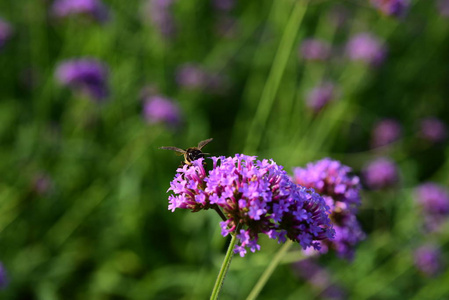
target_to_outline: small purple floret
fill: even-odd
[[[315,112],[319,112],[324,106],[335,99],[335,89],[334,85],[330,82],[326,82],[314,88],[307,94],[306,101],[306,105]]]
[[[52,10],[54,15],[61,18],[67,17],[71,15],[87,15],[100,22],[108,21],[109,16],[109,12],[107,7],[99,0],[57,0],[53,3]]]
[[[415,250],[414,254],[414,258],[415,266],[423,273],[427,276],[431,277],[436,275],[442,268],[442,259],[440,250],[436,246],[428,244],[429,245],[424,245]]]
[[[398,172],[397,165],[390,159],[385,157],[381,157],[369,162],[363,169],[362,172],[365,183],[369,188],[374,190],[381,189],[393,186],[397,183],[399,177]]]
[[[441,142],[445,140],[447,136],[447,128],[445,123],[438,119],[434,117],[430,117],[428,118],[422,119],[420,123],[420,136],[424,139],[431,142],[436,143]]]
[[[390,16],[398,17],[403,16],[408,8],[409,4],[409,0],[371,0],[372,5],[375,7],[384,14]]]
[[[4,20],[0,18],[0,49],[2,49],[8,40],[11,38],[13,30],[10,24]]]
[[[74,90],[88,94],[92,98],[96,100],[102,100],[106,98],[108,94],[108,89],[107,85],[108,73],[106,66],[102,63],[95,59],[85,58],[81,59],[72,59],[59,64],[56,71],[56,77],[61,84],[69,87]]]
[[[311,39],[305,39],[301,44],[299,49],[300,57],[301,57],[307,60],[322,61],[327,59],[330,55],[330,48],[329,44],[324,41],[317,39],[309,38]]]
[[[161,96],[156,95],[148,97],[145,101],[144,106],[144,116],[147,122],[152,123],[164,123],[170,126],[174,127],[180,124],[181,118],[180,108],[179,108],[178,104],[171,100]]]
[[[383,119],[374,125],[372,133],[371,146],[374,148],[385,146],[397,140],[401,137],[402,131],[401,126],[399,122],[393,119]]]
[[[361,33],[352,37],[348,43],[346,47],[346,51],[349,58],[354,61],[362,61],[368,64],[377,66],[381,64],[384,60],[386,55],[386,48],[377,37],[370,33]]]

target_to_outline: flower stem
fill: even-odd
[[[214,286],[210,299],[214,300],[218,299],[218,295],[220,291],[223,284],[223,282],[229,268],[234,252],[235,245],[237,241],[237,239],[236,234],[231,234],[231,240],[226,254],[219,273]]]
[[[293,243],[291,240],[287,240],[271,261],[248,296],[245,300],[252,300],[256,299],[259,294],[272,274],[275,269],[279,264],[281,260],[284,256],[287,251],[289,250]]]

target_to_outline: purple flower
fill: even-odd
[[[181,118],[180,108],[179,108],[178,104],[171,100],[157,95],[148,97],[145,101],[144,106],[144,116],[148,123],[165,123],[171,126],[176,126],[180,124]]]
[[[318,241],[328,238],[332,238],[334,233],[328,217],[328,208],[325,204],[324,199],[310,189],[294,184],[283,169],[271,160],[256,161],[256,157],[237,154],[233,157],[211,157],[213,164],[212,170],[208,172],[204,169],[202,158],[193,162],[192,166],[185,165],[177,170],[177,173],[169,188],[174,193],[169,196],[169,209],[173,211],[178,208],[190,209],[194,212],[211,208],[222,211],[225,220],[220,224],[223,236],[235,233],[240,241],[234,251],[244,257],[248,249],[253,252],[261,248],[257,243],[259,234],[265,234],[270,238],[283,242],[288,238],[298,243],[305,249],[309,247],[319,248]]]
[[[399,139],[402,131],[401,126],[397,120],[391,119],[384,119],[375,124],[373,129],[372,134],[371,144],[373,148],[375,148],[387,145]]]
[[[404,15],[404,14],[407,9],[409,5],[408,1],[406,0],[371,0],[372,5],[385,14],[385,15],[398,17]]]
[[[437,7],[440,13],[443,17],[449,17],[449,0],[438,0],[437,3]]]
[[[11,25],[2,19],[0,17],[0,49],[4,48],[3,47],[10,38],[12,35],[13,30],[12,29]]]
[[[35,193],[42,196],[45,195],[52,189],[53,183],[49,175],[45,173],[38,173],[37,175],[36,173],[32,181],[32,188]]]
[[[449,194],[446,188],[435,183],[428,182],[423,184],[422,184],[415,189],[415,200],[421,209],[424,217],[424,222],[427,230],[431,231],[435,231],[439,229],[440,225],[446,220],[449,213]]]
[[[302,43],[299,50],[300,50],[300,56],[307,60],[312,60],[321,61],[325,60],[329,57],[330,53],[330,48],[329,44],[321,40],[317,39],[307,39],[302,42]]]
[[[5,269],[3,263],[0,262],[0,289],[5,289],[9,282],[7,274]]]
[[[229,11],[233,9],[235,5],[235,1],[233,0],[212,0],[213,7],[217,10],[221,11],[225,11],[225,12]]]
[[[379,39],[370,33],[361,33],[352,37],[348,43],[346,47],[346,51],[349,58],[354,61],[362,61],[368,64],[375,65],[381,64],[384,60],[386,55],[386,51],[385,46],[381,43]]]
[[[109,16],[109,12],[106,6],[99,0],[57,0],[53,3],[52,10],[54,15],[61,18],[67,17],[71,15],[85,15],[89,16],[98,21],[103,22],[108,20]]]
[[[335,96],[335,88],[333,84],[329,82],[326,82],[312,89],[308,94],[306,98],[306,105],[316,113],[320,111],[326,104],[334,100]]]
[[[363,169],[362,173],[366,184],[371,190],[380,189],[392,186],[397,183],[398,179],[398,172],[397,165],[393,161],[388,158],[381,157],[369,162]]]
[[[306,168],[294,168],[294,181],[298,184],[307,188],[312,188],[322,196],[330,208],[330,217],[336,232],[334,240],[321,242],[322,246],[321,253],[326,252],[328,248],[334,248],[339,256],[348,259],[352,259],[355,245],[365,237],[365,236],[358,223],[355,214],[360,203],[360,178],[351,174],[351,168],[342,164],[338,161],[326,158],[316,162],[307,164]]]
[[[415,266],[423,273],[427,276],[433,276],[437,274],[441,270],[442,266],[442,259],[440,250],[436,246],[428,244],[429,245],[424,245],[416,249],[414,253],[414,258]]]
[[[198,89],[202,88],[206,85],[207,75],[205,71],[199,66],[194,64],[184,64],[177,69],[176,76],[176,81],[181,87],[189,89]]]
[[[92,98],[97,100],[101,100],[107,97],[108,93],[107,81],[108,73],[106,66],[97,60],[86,58],[78,59],[68,60],[58,65],[56,73],[56,77],[61,84],[69,87],[74,90],[80,91],[87,94]]]
[[[147,7],[146,11],[148,11],[151,21],[158,30],[162,36],[167,37],[171,37],[176,33],[176,28],[174,18],[171,10],[174,0],[148,0]]]
[[[441,142],[445,140],[447,136],[447,129],[445,123],[444,123],[440,120],[434,117],[430,117],[428,118],[422,119],[420,123],[421,130],[420,131],[420,136],[424,139],[429,141],[435,143]]]

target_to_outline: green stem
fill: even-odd
[[[216,281],[210,298],[212,300],[218,299],[218,296],[220,291],[223,284],[223,282],[228,270],[233,256],[235,245],[237,241],[237,239],[236,234],[231,234],[232,237],[225,257]]]
[[[249,295],[246,299],[247,300],[252,300],[256,299],[259,294],[272,274],[275,269],[279,264],[281,260],[284,256],[287,251],[289,250],[293,243],[291,240],[287,240],[281,248],[276,254],[261,276]]]
[[[262,92],[261,98],[247,136],[245,147],[243,153],[255,151],[258,146],[262,137],[266,123],[270,113],[285,70],[287,66],[288,60],[294,47],[295,39],[301,23],[307,9],[308,0],[304,0],[302,1],[297,1],[293,8],[277,50],[268,78],[266,83]]]

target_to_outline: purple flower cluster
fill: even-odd
[[[438,119],[434,117],[427,117],[429,118],[422,119],[420,123],[420,136],[424,139],[430,142],[436,143],[441,142],[445,140],[447,136],[447,129],[445,123]]]
[[[3,265],[4,264],[0,262],[0,289],[2,289],[6,288],[9,282],[8,277],[6,271],[6,270]]]
[[[435,183],[427,182],[417,187],[415,191],[415,199],[417,203],[420,207],[423,214],[426,227],[428,230],[433,231],[438,230],[441,224],[446,220],[449,213],[449,193],[447,189]]]
[[[330,55],[330,50],[331,52],[330,45],[322,40],[310,38],[312,39],[307,39],[303,41],[300,47],[300,56],[305,59],[308,60],[322,61],[327,59]]]
[[[342,164],[338,161],[326,158],[313,163],[307,164],[306,168],[294,168],[294,181],[298,184],[307,188],[312,188],[324,198],[331,211],[330,217],[335,229],[335,239],[331,241],[324,241],[322,252],[326,252],[329,247],[334,248],[339,256],[344,258],[351,259],[354,253],[354,246],[365,237],[355,216],[357,209],[360,204],[360,191],[361,187],[359,177],[351,174],[351,168]]]
[[[11,36],[13,31],[11,25],[2,19],[0,17],[0,49],[3,48],[3,47],[10,38]]]
[[[416,249],[414,253],[414,259],[415,265],[421,272],[430,277],[436,275],[442,268],[442,257],[439,248],[434,245],[427,244],[429,245],[424,245]]]
[[[194,212],[212,208],[221,211],[224,216],[224,221],[220,224],[223,236],[230,234],[236,234],[239,242],[234,251],[244,257],[248,248],[253,252],[261,248],[257,243],[259,234],[266,234],[269,238],[276,239],[280,242],[285,242],[287,238],[299,243],[304,249],[311,247],[319,249],[319,240],[332,238],[334,234],[328,215],[330,209],[326,205],[324,199],[312,190],[300,186],[293,183],[283,168],[271,160],[256,161],[256,157],[237,154],[233,157],[211,157],[214,166],[210,172],[205,171],[202,158],[193,162],[192,166],[185,165],[177,170],[177,173],[169,189],[175,193],[169,196],[169,209],[173,211],[177,208],[189,209]]]
[[[102,22],[107,21],[109,17],[109,12],[107,8],[101,1],[97,0],[57,0],[53,3],[52,10],[54,15],[61,18],[67,17],[71,15],[85,15],[90,17],[97,21]]]
[[[206,70],[200,66],[192,63],[188,63],[180,66],[177,70],[175,75],[177,84],[181,87],[186,89],[193,90],[197,90],[201,89],[209,91],[216,92],[222,90],[225,85],[224,79],[219,74],[210,72]]]
[[[145,118],[148,123],[164,123],[170,126],[174,127],[180,124],[181,118],[180,108],[179,108],[178,104],[171,100],[158,95],[154,95],[147,98],[144,103],[144,109],[143,113]]]
[[[369,162],[363,169],[362,172],[365,184],[371,189],[375,190],[393,186],[397,183],[399,177],[398,172],[397,165],[390,159],[385,157],[381,157]]]
[[[56,77],[60,83],[69,87],[77,91],[88,94],[92,99],[101,100],[107,97],[108,93],[107,81],[108,73],[106,66],[97,60],[85,58],[83,59],[78,59],[68,60],[60,64],[59,65],[56,72]]]
[[[385,15],[398,17],[403,16],[409,5],[408,1],[406,0],[371,0],[372,5],[375,7]]]
[[[366,63],[372,65],[377,65],[381,64],[384,60],[386,55],[386,50],[385,46],[381,43],[379,39],[370,33],[361,33],[352,37],[348,43],[346,47],[346,52],[349,58],[354,61],[362,61]]]
[[[147,7],[146,11],[148,11],[151,21],[163,37],[171,37],[176,33],[175,21],[171,10],[174,0],[148,0]]]
[[[372,132],[371,145],[374,148],[381,147],[389,144],[399,139],[401,135],[402,131],[401,124],[400,126],[399,122],[393,119],[384,119],[375,124]]]
[[[307,94],[306,101],[306,105],[316,113],[320,111],[325,105],[334,100],[335,96],[335,86],[330,82],[326,82],[314,88]]]

